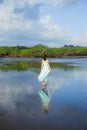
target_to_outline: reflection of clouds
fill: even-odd
[[[2,79],[0,79],[0,108],[1,108],[3,109],[4,113],[8,113],[9,116],[9,114],[13,115],[14,119],[12,120],[17,120],[19,119],[20,120],[24,118],[22,117],[30,119],[33,118],[35,119],[34,115],[40,116],[41,114],[40,98],[39,97],[38,92],[40,88],[40,83],[38,81],[38,77],[37,79],[38,75],[37,74],[30,71],[16,72],[10,72],[10,71],[6,73],[3,73]],[[3,116],[8,118],[6,114],[4,115]],[[1,109],[0,109],[0,113],[1,113]],[[38,101],[39,99],[39,103]]]
[[[0,104],[7,106],[6,105],[10,106],[8,105],[13,105],[15,104],[15,100],[17,100],[17,98],[24,98],[22,97],[29,94],[30,95],[37,93],[38,89],[39,91],[39,87],[40,87],[38,82],[37,81],[37,74],[34,73],[29,71],[25,71],[27,72],[21,72],[23,73],[19,72],[18,73],[16,72],[9,72],[5,73],[7,72],[3,73],[3,74],[1,73],[0,75],[2,74],[2,77],[0,76],[1,78],[0,81]]]
[[[52,70],[48,77],[48,83],[47,87],[50,97],[54,96],[55,100],[54,102],[54,98],[52,104],[50,99],[50,109],[48,115],[44,114],[44,112],[41,106],[42,102],[38,93],[39,90],[41,86],[41,84],[38,80],[38,74],[36,74],[30,71],[17,72],[17,71],[0,72],[0,117],[2,113],[1,121],[4,120],[3,122],[5,122],[7,118],[8,123],[13,127],[10,129],[8,128],[9,130],[16,129],[16,130],[24,128],[24,126],[29,127],[24,129],[34,128],[32,129],[37,129],[41,128],[46,129],[46,125],[50,130],[54,127],[55,130],[60,125],[62,126],[70,124],[70,121],[72,124],[72,120],[75,119],[74,123],[76,124],[76,122],[79,123],[78,115],[79,116],[80,114],[82,120],[84,121],[84,117],[86,118],[85,114],[83,115],[82,109],[81,111],[78,111],[80,107],[85,107],[85,111],[87,109],[86,102],[87,96],[83,97],[84,91],[84,89],[80,91],[79,89],[82,83],[82,88],[84,87],[86,91],[87,86],[83,86],[83,82],[86,81],[86,71],[80,70],[71,70],[65,71],[62,69],[57,69],[53,69]],[[60,89],[59,93],[54,94],[56,93],[54,92]],[[80,102],[84,100],[85,104]],[[55,124],[53,124],[53,120],[54,121],[56,120]],[[78,81],[80,85],[80,86],[78,85],[77,87]],[[44,110],[47,110],[49,106],[46,106],[48,107]],[[8,125],[5,124],[6,129]],[[83,79],[80,81],[81,77]],[[84,99],[79,99],[79,98],[83,98]]]
[[[64,85],[65,81],[67,84],[67,77],[66,79],[64,75],[60,75],[57,70],[53,70],[49,76],[48,81],[48,87],[49,95],[52,96],[55,91]]]
[[[83,103],[86,103],[87,101],[87,71],[85,70],[80,70],[77,74],[77,71],[74,71],[73,73],[74,85],[75,83],[78,87],[76,88],[80,87],[79,88],[79,90],[77,89],[78,90],[79,96],[78,95],[79,100]],[[85,106],[85,108],[86,108],[86,107]]]
[[[0,103],[4,103],[3,104],[7,102],[8,103],[11,98],[12,100],[11,95],[12,93],[10,87],[9,86],[5,86],[1,88],[0,86],[1,89],[0,90]]]
[[[69,70],[71,71],[66,71],[58,69],[53,69],[51,73],[49,74],[48,79],[48,89],[50,96],[52,96],[56,90],[62,87],[66,86],[70,86],[75,87],[79,86],[80,89],[82,84],[83,87],[84,86],[86,85],[87,81],[87,71],[83,69],[78,69],[80,70],[76,69],[78,70],[74,69],[73,71]]]
[[[19,95],[22,95],[23,96],[26,92],[27,94],[34,94],[35,93],[34,88],[32,86],[26,86],[26,89],[25,88],[15,88],[14,86],[12,87],[12,86],[5,86],[5,87],[2,87],[2,89],[0,90],[0,103],[2,103],[2,104],[8,104],[9,102],[14,101],[16,97]],[[23,94],[23,95],[22,94]]]
[[[79,80],[80,79],[86,80],[84,81],[87,82],[87,70],[82,70],[84,69],[81,70],[77,72],[78,71],[73,71],[73,74],[75,78]]]

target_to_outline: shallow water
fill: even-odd
[[[50,58],[49,60],[52,70],[48,77],[47,89],[46,89],[45,93],[48,94],[48,97],[44,98],[40,96],[41,84],[38,80],[38,76],[40,72],[40,67],[41,59],[39,58],[34,59],[36,58],[31,59],[27,58],[0,58],[0,130],[87,130],[87,58],[80,58],[76,59],[76,58],[69,59],[63,58],[65,59]]]

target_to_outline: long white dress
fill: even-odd
[[[50,71],[49,67],[48,62],[44,62],[43,65],[43,67],[38,77],[38,80],[41,82],[45,80],[50,72]]]

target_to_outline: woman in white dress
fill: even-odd
[[[43,58],[41,65],[41,71],[39,76],[38,77],[39,81],[42,82],[42,87],[44,88],[46,86],[47,78],[48,75],[51,70],[48,59],[47,60],[47,55],[44,55]]]

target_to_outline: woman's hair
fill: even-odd
[[[47,56],[48,55],[44,55],[43,58],[43,60],[46,60]]]

